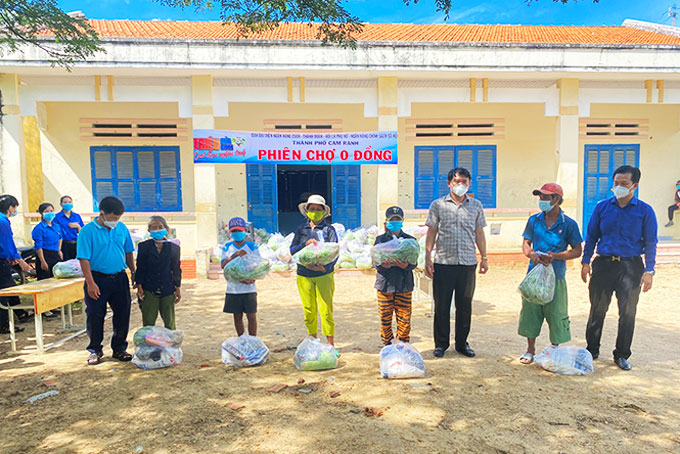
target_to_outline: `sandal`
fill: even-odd
[[[32,311],[28,311],[23,314],[17,317],[20,324],[21,323],[25,323],[29,322],[34,315],[34,312]]]
[[[127,362],[132,360],[132,355],[125,351],[120,351],[118,352],[114,352],[112,356],[113,358],[123,362]]]
[[[58,314],[55,313],[51,311],[47,311],[41,314],[47,319],[50,319],[58,317]]]
[[[10,334],[10,332],[9,327],[5,327],[0,329],[0,334]],[[22,332],[26,329],[24,327],[20,327],[15,325],[14,331],[15,333]]]
[[[526,352],[528,353],[524,353],[519,359],[519,362],[526,365],[533,363],[534,359],[534,354],[530,353]]]
[[[89,365],[97,365],[101,363],[102,359],[103,353],[99,352],[100,353],[91,353],[88,358],[87,363]]]

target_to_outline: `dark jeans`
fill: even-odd
[[[586,330],[587,349],[595,356],[599,355],[600,343],[604,321],[613,293],[616,292],[619,312],[618,331],[615,350],[613,352],[614,358],[629,358],[631,354],[631,347],[634,330],[636,310],[641,289],[640,285],[642,276],[644,272],[644,265],[640,256],[628,260],[614,261],[606,257],[597,257],[592,264],[592,275],[589,286],[591,308]]]
[[[435,310],[434,319],[434,339],[436,348],[448,349],[450,345],[450,312],[452,299],[455,293],[455,349],[461,349],[466,346],[471,324],[471,304],[473,297],[476,283],[475,266],[434,264],[433,289]]]
[[[87,319],[87,331],[90,341],[86,349],[92,353],[102,353],[102,347],[104,323],[106,314],[107,304],[111,307],[113,314],[113,333],[111,341],[112,352],[124,352],[127,348],[127,338],[129,327],[131,304],[131,298],[128,277],[124,271],[114,275],[102,275],[93,271],[93,278],[100,291],[100,297],[96,300],[89,297],[86,283],[84,287]]]
[[[71,243],[66,241],[62,241],[62,245],[61,249],[63,256],[64,261],[75,259],[77,255],[77,245],[75,242]]]
[[[43,254],[46,262],[48,266],[48,270],[43,270],[41,264],[40,259],[36,260],[36,272],[37,280],[42,280],[54,277],[52,269],[56,263],[60,262],[60,258],[57,251],[52,251],[43,249]]]
[[[15,285],[15,283],[12,277],[12,269],[7,259],[0,259],[0,289],[11,287]],[[4,329],[8,328],[9,324],[8,310],[4,309],[0,309],[0,329]],[[20,304],[20,300],[19,297],[1,297],[0,300],[4,306],[15,306]],[[26,311],[21,310],[19,311],[15,311],[19,316]]]

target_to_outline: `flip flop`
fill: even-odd
[[[334,349],[334,353],[337,359],[338,358],[340,357],[340,351],[339,353],[338,349]]]
[[[528,353],[524,353],[519,359],[519,362],[526,365],[533,363],[534,359],[534,354],[530,353],[526,352]]]

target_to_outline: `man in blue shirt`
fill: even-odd
[[[77,246],[77,254],[86,282],[84,287],[87,319],[87,331],[90,341],[87,349],[90,353],[87,364],[94,365],[101,363],[102,351],[103,331],[107,302],[111,308],[113,313],[113,332],[111,343],[113,358],[123,361],[130,361],[133,357],[126,352],[131,306],[130,284],[125,269],[129,267],[134,281],[135,265],[133,255],[134,247],[128,228],[119,221],[124,211],[124,204],[117,197],[107,196],[99,203],[100,215],[81,230]]]
[[[27,271],[32,268],[22,259],[16,248],[13,238],[13,234],[9,217],[15,216],[18,212],[18,208],[19,202],[13,195],[6,194],[0,196],[0,289],[10,287],[15,285],[12,275],[12,265],[19,265],[23,271]],[[8,310],[0,307],[0,333],[5,334],[9,332],[9,326]],[[4,307],[17,305],[21,302],[18,297],[1,297],[0,302]],[[22,310],[15,311],[19,317],[27,317],[27,313]],[[15,332],[20,332],[25,329],[21,327],[15,327]]]
[[[84,224],[80,215],[72,211],[73,209],[73,202],[71,196],[65,195],[61,197],[60,202],[62,209],[54,218],[54,223],[60,226],[62,232],[63,238],[61,249],[63,256],[63,260],[68,260],[75,259],[77,254],[77,237]]]
[[[652,286],[655,263],[657,239],[657,223],[656,216],[651,206],[636,198],[634,194],[639,185],[641,173],[639,169],[625,165],[615,170],[614,177],[613,197],[598,203],[592,215],[587,230],[585,249],[582,261],[582,278],[585,283],[590,275],[589,293],[591,306],[586,332],[587,348],[596,359],[599,355],[600,342],[604,320],[613,292],[616,292],[619,310],[618,335],[613,353],[615,363],[623,370],[630,370],[631,366],[628,361],[630,354],[635,322],[636,309],[641,288],[646,293]],[[596,245],[598,256],[590,264]],[[641,256],[645,255],[644,264]]]
[[[536,352],[535,344],[544,320],[548,323],[551,342],[554,346],[571,341],[570,324],[568,313],[568,296],[565,276],[566,272],[566,261],[580,257],[582,252],[582,238],[577,223],[563,213],[560,207],[563,201],[563,188],[555,183],[548,183],[532,193],[540,198],[538,203],[541,212],[530,217],[523,234],[524,239],[522,248],[524,253],[531,260],[529,272],[539,263],[546,266],[552,266],[556,276],[554,299],[545,305],[536,304],[523,299],[518,330],[519,335],[527,338],[528,344],[527,351],[518,359],[523,365],[532,363]]]

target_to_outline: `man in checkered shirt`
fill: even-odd
[[[426,275],[433,279],[433,288],[435,308],[434,323],[435,357],[443,357],[450,344],[450,312],[452,300],[455,293],[455,350],[468,357],[474,357],[475,353],[470,347],[467,341],[471,323],[471,304],[475,290],[477,261],[475,246],[479,249],[481,257],[479,273],[484,275],[488,270],[485,235],[483,229],[486,224],[482,205],[480,201],[466,195],[471,183],[471,174],[466,168],[455,168],[448,173],[449,194],[432,202],[426,223],[428,230],[426,241],[425,267]],[[435,251],[434,264],[432,258],[433,247]]]

